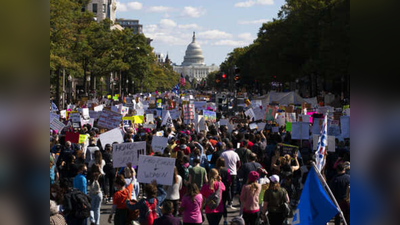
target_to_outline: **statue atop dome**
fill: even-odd
[[[192,44],[193,43],[195,43],[196,37],[195,36],[195,32],[193,32]]]

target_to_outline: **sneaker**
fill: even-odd
[[[228,222],[226,221],[224,221],[223,225],[228,225]]]
[[[235,206],[234,208],[233,206],[234,205],[227,205],[227,209],[236,210]]]

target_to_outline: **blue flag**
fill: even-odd
[[[313,166],[309,172],[309,173],[302,192],[299,203],[295,212],[292,225],[298,224],[303,225],[324,225],[332,219],[339,211],[330,198],[326,192],[319,179]]]
[[[172,89],[172,93],[173,91],[178,97],[179,94],[180,89],[179,91],[180,88],[180,84],[179,83]]]

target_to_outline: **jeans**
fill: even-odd
[[[225,190],[222,194],[222,200],[224,208],[223,215],[224,219],[226,220],[228,216],[227,214],[227,210],[226,203],[229,197],[229,190],[227,187],[226,192]]]
[[[95,195],[92,195],[90,196],[92,201],[91,200],[91,204],[90,219],[91,223],[98,225],[100,224],[100,212],[101,204],[103,197],[102,192],[99,193]]]
[[[222,213],[210,213],[206,214],[206,215],[209,225],[219,225],[220,222],[223,215]]]

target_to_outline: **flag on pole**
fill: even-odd
[[[327,114],[325,116],[323,124],[321,130],[321,134],[318,141],[317,150],[315,153],[316,162],[316,166],[319,171],[321,171],[323,168],[325,164],[325,159],[327,148],[327,142],[328,144],[327,137],[327,125],[328,111]]]
[[[294,215],[293,220],[293,225],[314,225],[327,224],[339,211],[339,210],[332,201],[325,190],[320,181],[317,174],[318,173],[315,169],[315,167],[312,167],[307,177],[303,190],[301,194],[300,200]]]
[[[180,84],[179,83],[172,89],[172,93],[173,92],[177,95],[175,96],[179,96],[179,90],[180,92],[179,88],[180,90]]]
[[[183,74],[181,74],[180,80],[180,84],[183,86],[185,86],[185,81],[186,83],[184,76],[183,78]]]
[[[51,106],[52,112],[58,111],[58,109],[55,103],[53,102],[51,102]]]

